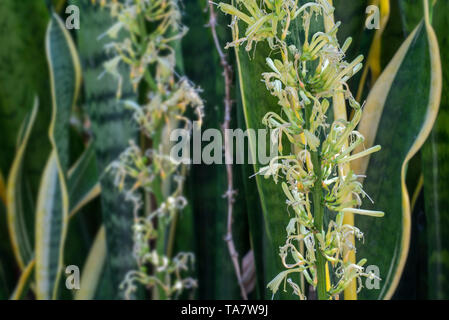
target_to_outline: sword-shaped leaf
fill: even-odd
[[[365,147],[369,148],[374,144],[382,145],[382,151],[372,157],[352,163],[355,173],[369,176],[364,185],[365,190],[375,202],[374,205],[365,200],[364,208],[371,209],[376,208],[385,212],[385,218],[373,220],[357,216],[355,225],[365,233],[366,239],[364,245],[359,245],[357,255],[368,259],[368,263],[379,267],[381,279],[380,289],[364,290],[360,293],[361,299],[387,299],[391,298],[399,282],[406,261],[409,248],[411,223],[410,198],[405,182],[408,162],[422,146],[433,126],[439,107],[442,85],[441,64],[437,39],[429,20],[427,0],[425,2],[426,13],[425,18],[408,37],[384,71],[369,94],[360,125],[359,130],[365,137]]]
[[[61,19],[53,12],[47,31],[46,42],[46,50],[50,73],[52,100],[52,115],[49,132],[49,137],[53,148],[42,176],[37,202],[35,232],[35,243],[36,265],[35,269],[36,285],[36,298],[41,299],[56,299],[63,262],[64,241],[66,237],[69,211],[69,195],[67,185],[67,174],[69,162],[68,152],[69,134],[69,124],[70,114],[79,90],[80,80],[80,69],[78,57],[72,40]]]
[[[196,244],[195,258],[198,283],[198,299],[241,299],[240,290],[225,239],[227,228],[227,200],[224,196],[227,189],[227,175],[225,165],[193,164],[186,182],[185,191],[195,219],[188,227],[193,227],[191,238]],[[202,88],[201,96],[205,104],[205,115],[203,119],[202,130],[213,128],[220,130],[224,117],[224,107],[225,85],[223,77],[223,68],[220,63],[210,27],[203,27],[209,22],[210,12],[203,10],[209,6],[206,0],[188,1],[185,6],[185,16],[184,23],[189,27],[189,31],[182,41],[185,74],[197,85]],[[239,253],[238,259],[240,262],[248,248],[247,221],[244,203],[245,196],[239,172],[239,166],[234,166],[233,180],[234,188],[237,192],[235,196],[236,202],[233,206],[233,239]],[[216,26],[217,36],[223,46],[229,38],[228,18],[216,11],[218,21]],[[186,251],[191,250],[183,245],[189,237],[185,231],[184,235],[177,233],[176,251]],[[187,231],[188,213],[185,209],[178,218],[178,226]],[[235,119],[236,104],[232,104],[233,111],[232,118]],[[232,52],[227,52],[229,64],[233,57]],[[195,239],[194,235],[202,236]]]
[[[129,140],[136,138],[137,128],[132,125],[132,117],[131,112],[126,110],[122,102],[117,100],[116,95],[118,83],[116,79],[107,74],[99,80],[99,76],[104,72],[104,64],[110,57],[104,48],[108,41],[107,37],[98,39],[113,23],[107,10],[102,10],[99,6],[87,1],[73,0],[69,3],[78,5],[83,15],[83,27],[77,31],[77,42],[83,67],[85,103],[86,110],[91,120],[94,137],[93,142],[97,159],[98,171],[102,191],[101,198],[108,253],[107,262],[109,280],[113,289],[109,294],[108,298],[123,298],[123,291],[118,289],[127,272],[136,268],[133,252],[132,230],[133,214],[133,203],[126,200],[124,194],[120,192],[114,182],[114,177],[109,173],[105,171],[111,162],[118,159],[119,155],[129,146]],[[124,81],[121,98],[125,100],[136,99],[136,95],[133,91],[129,81]],[[125,79],[129,74],[124,66],[120,66],[119,70]]]
[[[427,250],[428,282],[427,291],[429,299],[449,299],[449,193],[449,163],[448,159],[449,141],[449,44],[448,34],[449,26],[447,15],[449,8],[449,2],[440,0],[436,4],[433,11],[433,23],[440,47],[442,58],[443,82],[443,93],[438,118],[430,136],[423,148],[422,157],[424,180],[424,193],[427,233]]]
[[[28,201],[24,198],[27,193],[23,184],[23,172],[25,153],[31,133],[37,114],[39,108],[39,104],[36,97],[30,114],[25,119],[18,137],[17,151],[11,167],[7,183],[7,208],[8,228],[13,251],[15,255],[18,266],[22,269],[27,265],[33,255],[32,229],[31,231],[27,222],[29,215],[27,212],[31,209],[27,205]]]
[[[70,203],[70,217],[77,213],[84,205],[100,194],[101,190],[97,168],[96,156],[93,144],[90,143],[76,162],[68,172],[68,188]]]
[[[33,274],[35,266],[35,260],[33,257],[27,265],[23,270],[16,287],[10,299],[13,300],[18,300],[23,299],[26,295],[30,287],[33,278]]]
[[[86,261],[83,267],[80,288],[75,295],[75,300],[88,300],[95,299],[98,290],[100,286],[100,282],[105,270],[105,264],[107,252],[106,247],[105,229],[103,225],[98,232],[93,243]]]
[[[0,5],[0,42],[2,46],[0,53],[0,150],[2,150],[0,158],[0,170],[7,179],[15,154],[20,127],[27,114],[31,112],[35,95],[39,98],[39,110],[28,144],[26,155],[23,161],[24,180],[22,184],[28,188],[31,200],[34,204],[39,184],[40,176],[50,152],[50,145],[46,134],[50,120],[51,100],[48,78],[48,74],[44,44],[45,32],[49,17],[47,10],[43,1],[29,1],[1,0]],[[29,220],[34,220],[34,211],[30,210]]]

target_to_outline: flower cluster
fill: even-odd
[[[203,104],[197,89],[187,78],[179,76],[176,70],[176,42],[181,39],[187,30],[180,22],[181,14],[176,0],[103,0],[99,3],[108,9],[115,23],[100,37],[107,37],[110,41],[105,48],[114,55],[104,66],[104,74],[112,75],[118,81],[117,98],[121,97],[123,78],[119,69],[122,64],[128,66],[130,79],[134,89],[144,93],[144,98],[138,102],[130,100],[123,101],[124,105],[133,112],[133,117],[142,134],[142,141],[138,146],[133,140],[120,157],[109,166],[109,170],[115,175],[115,182],[118,188],[126,193],[126,198],[134,203],[134,253],[139,269],[128,273],[122,284],[128,297],[136,288],[136,282],[153,289],[154,298],[174,298],[184,290],[196,287],[196,281],[190,277],[182,278],[188,273],[189,265],[193,260],[193,254],[181,252],[172,257],[175,219],[188,203],[183,196],[183,188],[187,167],[170,156],[170,143],[167,133],[180,126],[191,128],[191,121],[185,114],[188,108],[192,109],[201,121]]]
[[[266,178],[272,177],[276,183],[280,182],[285,195],[288,212],[293,211],[294,215],[287,224],[287,241],[280,249],[280,256],[285,269],[267,285],[275,295],[282,282],[288,283],[301,299],[306,299],[303,290],[288,276],[292,273],[300,273],[311,286],[318,289],[318,297],[327,299],[337,295],[354,280],[358,280],[360,289],[362,276],[376,277],[364,272],[365,258],[356,264],[349,261],[348,254],[356,251],[352,238],[363,239],[363,234],[357,227],[343,223],[343,216],[349,213],[381,217],[384,213],[359,209],[365,196],[359,177],[352,171],[344,171],[342,167],[353,160],[377,151],[381,148],[376,146],[356,154],[352,154],[353,150],[364,142],[364,138],[356,129],[362,114],[362,107],[353,97],[345,82],[361,69],[363,57],[359,56],[352,62],[345,62],[345,53],[351,42],[349,38],[341,47],[336,37],[339,22],[329,30],[310,34],[311,18],[331,17],[334,9],[326,0],[311,1],[301,6],[294,0],[236,0],[237,7],[222,3],[218,4],[222,11],[234,17],[232,25],[234,38],[228,46],[239,46],[246,42],[246,50],[250,50],[256,42],[266,41],[272,50],[272,54],[265,59],[269,70],[261,75],[267,89],[278,101],[280,112],[268,112],[261,122],[273,130],[273,139],[278,139],[280,155],[272,160],[268,166],[261,168],[258,173]],[[341,94],[355,112],[352,120],[336,119],[329,124],[329,110],[335,96]],[[300,47],[286,43],[293,22],[302,24],[303,36]],[[325,268],[333,267],[336,280],[320,297],[320,286],[326,288]],[[283,154],[282,139],[287,139],[292,145],[292,153]],[[330,222],[324,226],[324,208],[328,209]],[[239,27],[246,26],[242,37]]]

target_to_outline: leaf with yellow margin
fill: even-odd
[[[390,0],[372,0],[371,5],[377,6],[380,10],[380,22],[379,29],[376,29],[367,58],[361,77],[357,92],[356,99],[359,100],[363,98],[363,92],[366,88],[367,78],[369,73],[371,76],[371,86],[375,83],[379,76],[381,72],[381,53],[382,35],[387,25],[389,19],[390,13]]]
[[[100,283],[101,277],[104,271],[107,250],[106,246],[105,229],[103,225],[98,232],[96,236],[85,263],[82,270],[82,274],[80,288],[75,295],[75,300],[90,300],[95,298],[98,287]]]
[[[35,264],[35,259],[33,258],[27,265],[22,272],[16,287],[10,299],[13,300],[19,300],[23,298],[25,296],[29,289],[32,281]]]
[[[364,185],[364,189],[375,203],[365,200],[364,208],[385,211],[385,216],[381,219],[366,219],[362,217],[356,217],[356,224],[366,235],[364,244],[358,246],[357,256],[369,259],[367,265],[379,266],[381,280],[379,289],[361,290],[360,299],[391,299],[399,283],[409,250],[411,222],[410,199],[405,183],[408,162],[422,146],[431,131],[439,109],[442,87],[441,61],[438,44],[434,31],[429,21],[429,12],[428,3],[424,0],[425,8],[424,21],[418,25],[405,41],[384,71],[369,94],[362,119],[358,129],[365,137],[365,147],[368,148],[375,144],[382,145],[382,151],[368,158],[363,158],[353,162],[353,170],[358,174],[365,174],[369,177]]]
[[[0,171],[0,201],[2,201],[5,206],[6,204],[6,188],[3,176],[3,175]]]
[[[67,180],[70,203],[70,218],[74,215],[86,204],[98,196],[101,191],[97,166],[95,151],[93,144],[90,143],[76,162],[70,169],[68,172],[68,180]]]
[[[34,123],[36,119],[39,107],[38,99],[35,97],[34,105],[29,115],[25,118],[19,133],[17,149],[10,171],[7,183],[6,202],[8,203],[7,207],[7,223],[12,247],[17,263],[22,270],[33,256],[32,241],[32,234],[27,221],[28,216],[26,211],[31,209],[26,204],[25,194],[23,182],[23,170],[25,153]]]
[[[49,137],[53,148],[41,179],[36,210],[35,237],[35,250],[36,264],[35,268],[36,294],[37,299],[56,299],[58,295],[58,288],[62,270],[64,245],[67,232],[69,213],[69,193],[67,188],[69,137],[68,130],[71,110],[76,100],[80,85],[80,65],[73,41],[60,18],[53,12],[47,31],[46,40],[46,50],[49,66],[53,107],[52,116],[49,132]]]
[[[435,3],[432,22],[438,38],[442,59],[443,81],[443,91],[440,108],[437,120],[431,134],[423,147],[422,156],[422,164],[426,221],[427,249],[427,299],[449,299],[449,262],[449,195],[449,163],[448,159],[449,141],[448,137],[449,127],[449,43],[448,38],[449,22],[447,15],[449,8],[449,1],[440,0]]]

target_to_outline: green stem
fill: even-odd
[[[321,233],[323,229],[324,211],[324,205],[323,192],[321,184],[322,177],[321,168],[321,159],[320,159],[319,150],[315,152],[311,152],[311,158],[316,179],[312,192],[312,200],[314,215],[314,225],[317,232]],[[319,247],[319,242],[315,235],[316,260],[317,274],[317,294],[319,300],[327,300],[328,298],[326,287],[326,273],[325,269],[326,261]],[[313,105],[308,105],[305,109],[306,128],[310,128],[310,119],[312,112]]]
[[[147,49],[147,33],[146,22],[144,17],[142,14],[138,14],[137,17],[139,30],[140,40],[140,56],[144,56]],[[146,81],[150,89],[156,92],[158,88],[156,83],[149,71],[147,68],[144,72],[144,78]]]
[[[316,181],[312,193],[312,198],[314,214],[314,222],[317,232],[321,232],[323,229],[324,207],[323,202],[323,194],[321,184],[321,167],[318,152],[312,152],[311,155],[312,162],[317,180]],[[326,277],[325,266],[326,262],[324,257],[321,252],[319,246],[319,240],[315,237],[316,256],[317,278],[318,282],[317,287],[318,300],[327,300],[328,298],[326,288]]]
[[[151,75],[148,69],[146,69],[144,73],[144,78],[146,81],[148,85],[151,90],[156,92],[158,91],[158,87],[155,81]]]

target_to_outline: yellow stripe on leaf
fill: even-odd
[[[390,13],[390,0],[372,0],[371,3],[373,5],[380,6],[380,24],[379,29],[377,29],[374,35],[373,39],[361,78],[358,88],[356,98],[359,102],[362,97],[363,92],[368,74],[369,70],[371,73],[371,80],[372,86],[376,82],[381,72],[381,45],[382,35],[385,29],[389,19]]]
[[[34,270],[35,264],[35,259],[32,259],[24,269],[20,277],[16,287],[10,299],[11,300],[18,300],[22,298],[26,293],[27,288],[30,284],[32,274]]]
[[[6,207],[6,188],[3,175],[0,171],[0,199]]]
[[[98,232],[82,270],[82,274],[80,288],[75,295],[75,300],[90,300],[95,298],[95,294],[102,274],[106,258],[106,240],[105,229],[103,225]]]
[[[61,277],[64,253],[64,246],[68,228],[69,210],[69,195],[67,186],[68,142],[68,129],[70,113],[76,101],[80,86],[81,78],[81,71],[79,59],[72,39],[58,15],[54,12],[47,28],[46,41],[46,53],[49,66],[52,100],[52,116],[49,131],[49,137],[53,148],[46,165],[41,181],[36,208],[35,243],[36,268],[35,272],[36,286],[36,299],[58,299],[59,281]]]
[[[30,114],[25,120],[20,131],[17,151],[12,164],[8,178],[6,191],[7,217],[8,229],[14,255],[19,266],[22,271],[31,257],[32,253],[31,241],[28,236],[28,231],[26,227],[24,206],[23,191],[21,186],[22,182],[22,174],[23,162],[25,157],[25,153],[34,122],[35,122],[39,106],[38,99],[35,97],[34,105]]]
[[[427,0],[423,0],[425,11],[424,26],[429,48],[430,66],[430,81],[427,105],[425,117],[417,135],[402,162],[400,170],[400,180],[402,215],[402,231],[399,246],[395,250],[393,259],[397,262],[388,270],[388,274],[384,280],[388,284],[381,296],[385,299],[391,299],[398,285],[404,269],[409,249],[411,228],[411,217],[410,200],[405,181],[408,162],[419,150],[429,135],[431,131],[437,115],[440,103],[442,88],[442,79],[441,62],[438,44],[434,31],[429,21],[429,8]],[[375,141],[380,121],[390,92],[393,88],[392,85],[409,50],[417,36],[417,32],[423,32],[423,23],[420,23],[404,42],[389,64],[381,75],[369,94],[363,116],[358,129],[365,137],[365,148],[371,147]],[[367,170],[370,156],[353,161],[353,168],[356,173],[363,175]],[[361,147],[354,152],[362,151]]]

